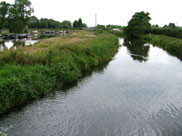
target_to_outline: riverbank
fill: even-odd
[[[179,39],[166,36],[162,35],[147,35],[143,36],[143,37],[145,41],[150,43],[154,45],[155,46],[156,46],[165,50],[170,54],[177,57],[181,60],[182,60],[182,39]]]
[[[56,87],[60,87],[65,84],[77,81],[85,72],[91,70],[95,66],[102,64],[109,61],[116,52],[119,45],[117,37],[112,34],[108,33],[104,33],[95,35],[94,33],[83,31],[77,33],[73,33],[63,37],[59,37],[47,39],[42,40],[35,44],[36,45],[21,48],[15,51],[13,50],[2,52],[0,55],[0,112],[1,114],[12,108],[23,104],[29,101],[45,95],[51,91]]]

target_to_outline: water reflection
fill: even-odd
[[[148,58],[147,63],[143,64],[133,60],[128,52],[128,47],[121,46],[118,52],[114,58],[108,65],[101,67],[85,78],[82,79],[71,87],[70,85],[62,90],[50,94],[42,99],[35,101],[20,109],[0,117],[0,131],[10,136],[18,135],[23,136],[49,136],[53,135],[58,136],[182,136],[182,92],[181,90],[182,86],[181,82],[182,78],[182,63],[177,59],[169,55],[163,50],[151,45],[148,53],[141,54],[140,51],[146,49],[130,49],[133,53],[142,55]]]
[[[21,40],[4,40],[0,41],[0,52],[11,49],[16,49],[21,47],[25,47],[26,46],[36,44],[34,43],[38,42],[38,40],[28,39],[25,39]]]
[[[149,53],[150,47],[151,46],[143,43],[145,42],[139,41],[129,41],[125,40],[124,42],[124,46],[126,46],[128,51],[130,55],[133,59],[134,60],[141,62],[144,62],[148,60]]]

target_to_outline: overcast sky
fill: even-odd
[[[173,22],[178,25],[182,26],[182,0],[30,0],[32,3],[34,10],[34,15],[38,17],[39,18],[51,18],[59,21],[68,20],[73,21],[81,17],[84,23],[85,23],[89,26],[94,26],[95,24],[95,15],[96,13],[98,17],[97,19],[98,24],[102,24],[105,25],[109,24],[126,25],[129,20],[135,12],[144,11],[145,11],[149,12],[152,19],[151,22],[153,24],[160,24],[158,25],[162,26],[165,24],[169,24],[169,22]],[[14,3],[14,0],[5,0],[5,1],[10,3]]]

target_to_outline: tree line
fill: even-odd
[[[10,4],[4,1],[0,2],[0,31],[5,28],[9,30],[9,32],[17,33],[21,33],[22,32],[27,31],[28,28],[41,29],[56,29],[63,28],[67,29],[74,28],[81,29],[86,27],[88,26],[84,23],[82,23],[82,19],[81,18],[77,20],[74,21],[73,24],[69,21],[66,20],[62,22],[57,21],[52,19],[42,18],[40,20],[36,17],[35,16],[31,16],[34,11],[34,10],[30,1],[28,0],[15,0],[14,4]]]
[[[51,19],[45,18],[41,18],[40,21],[37,17],[33,16],[31,17],[30,18],[28,22],[28,27],[32,29],[69,29],[74,28],[81,29],[86,27],[88,26],[84,23],[82,23],[82,19],[80,17],[79,21],[75,20],[73,24],[73,26],[71,22],[71,21],[66,20],[61,22]],[[75,22],[79,22],[76,24],[75,26]]]
[[[181,27],[177,27],[174,23],[169,23],[169,25],[165,25],[164,27],[160,27],[157,25],[151,25],[150,22],[151,19],[149,15],[150,15],[150,13],[141,11],[143,12],[137,12],[133,15],[131,19],[128,23],[128,27],[127,25],[124,29],[124,34],[126,38],[130,40],[137,39],[141,39],[142,35],[149,34],[153,34],[164,35],[176,38],[182,38],[182,29]]]
[[[164,27],[154,26],[151,27],[151,34],[165,35],[171,37],[178,38],[182,38],[182,28],[175,26],[175,24],[173,23],[169,23],[169,25],[165,25]]]

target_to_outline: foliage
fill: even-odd
[[[82,20],[83,19],[79,18],[78,23],[78,27],[81,27],[82,25]]]
[[[182,40],[180,39],[173,38],[162,35],[146,35],[142,37],[147,41],[145,42],[148,42],[154,45],[155,46],[162,48],[172,55],[175,56],[176,56],[180,59],[182,60]]]
[[[62,22],[61,21],[60,28],[71,28],[72,26],[71,27],[71,22],[66,20]]]
[[[72,27],[72,25],[70,21],[66,20],[65,20],[61,22],[57,21],[52,19],[42,18],[40,20],[34,16],[30,17],[30,19],[28,23],[28,27],[34,29],[71,29]],[[75,24],[75,22],[73,23],[73,27],[77,27],[76,28],[78,27],[78,22],[77,20]],[[87,27],[87,25],[83,23],[82,23],[81,27]]]
[[[4,27],[4,26],[8,12],[10,4],[9,4],[4,1],[2,2],[0,2],[0,32]]]
[[[182,28],[178,27],[174,26],[176,25],[169,24],[168,26],[162,27],[154,27],[154,25],[151,29],[151,33],[150,31],[151,34],[164,35],[176,38],[182,38]]]
[[[76,19],[73,23],[73,27],[77,28],[78,26],[78,21]]]
[[[117,25],[108,25],[106,26],[107,30],[117,29],[115,28],[117,28],[121,30],[123,29],[123,26]]]
[[[85,28],[88,26],[84,23],[82,23],[82,19],[80,18],[79,17],[78,22],[76,19],[73,23],[73,27],[76,28],[80,28],[78,29]]]
[[[29,17],[30,17],[33,11],[33,8],[31,6],[31,2],[28,0],[15,0],[15,4],[12,5],[9,10],[8,19],[10,30],[10,32],[19,33],[23,31],[27,25]]]
[[[143,12],[138,12],[133,15],[131,20],[128,22],[128,26],[124,28],[124,33],[126,37],[126,38],[131,39],[137,39],[141,38],[142,35],[148,33],[149,33],[151,26],[150,22],[149,22],[151,19],[148,12],[146,12],[146,13],[142,11]]]
[[[32,16],[29,21],[28,23],[28,27],[30,28],[37,29],[57,29],[65,27],[65,25],[68,25],[63,22],[62,24],[58,21],[52,20],[54,19],[41,18],[40,20],[34,16]]]
[[[85,71],[89,71],[93,66],[99,65],[109,61],[117,50],[119,45],[117,37],[112,34],[107,33],[103,33],[98,35],[94,35],[91,33],[85,32],[81,32],[74,35],[68,35],[65,37],[58,37],[50,39],[45,39],[30,47],[25,47],[21,48],[16,51],[7,51],[0,54],[0,113],[3,113],[8,110],[12,108],[27,102],[27,101],[35,99],[39,97],[43,96],[56,87],[60,87],[64,84],[77,81],[81,77]],[[35,50],[32,52],[30,51]]]
[[[87,24],[86,23],[82,23],[81,27],[83,28],[87,28]]]
[[[15,0],[15,3],[11,5],[12,4],[7,3],[4,1],[0,3],[0,29],[1,31],[4,27],[5,28],[9,29],[9,31],[15,33],[19,33],[27,31],[26,28],[39,29],[71,29],[72,27],[71,21],[65,20],[62,22],[57,21],[52,19],[45,18],[41,18],[40,20],[36,17],[31,15],[34,11],[32,7],[31,6],[31,2],[28,0]],[[73,26],[74,28],[78,28],[80,29],[85,28],[88,26],[84,23],[83,23],[81,18],[79,18],[78,20],[74,21]]]
[[[175,24],[173,23],[169,23],[168,27],[169,25],[169,28],[174,28],[172,29],[176,28]]]
[[[26,30],[27,26],[30,28],[35,29],[69,29],[72,27],[71,22],[66,20],[62,22],[57,21],[52,19],[42,18],[40,20],[36,17],[30,15],[33,13],[33,9],[31,6],[31,2],[28,0],[15,0],[15,3],[13,4],[12,5],[5,2],[1,2],[0,5],[0,30],[5,27],[5,28],[9,29],[10,32],[18,33],[23,32]],[[82,23],[82,27],[86,27],[86,24],[83,24],[81,20],[79,18],[79,23]]]
[[[105,25],[101,25],[99,23],[96,27],[97,30],[106,30],[106,29]]]
[[[40,27],[40,23],[38,18],[35,16],[31,16],[29,19],[28,23],[28,27],[31,28],[39,28]]]

